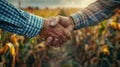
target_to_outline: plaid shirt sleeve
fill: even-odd
[[[43,25],[44,21],[45,20],[41,17],[39,17],[37,16],[26,12],[18,9],[16,8],[11,4],[7,1],[5,0],[0,0],[0,28],[4,30],[6,30],[10,32],[16,33],[16,34],[25,36],[30,38],[37,35],[40,31]]]
[[[92,26],[97,24],[103,20],[110,18],[113,14],[114,16],[114,14],[113,10],[119,5],[120,7],[120,0],[99,0],[91,4],[87,7],[81,11],[71,15],[71,17],[72,17],[75,24],[75,29],[79,29],[85,27]]]

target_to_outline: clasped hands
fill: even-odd
[[[44,19],[44,24],[40,33],[41,38],[44,38],[45,42],[45,45],[51,45],[49,46],[59,47],[69,40],[71,39],[71,31],[73,30],[74,26],[74,25],[73,21],[71,17],[70,17],[59,16],[55,17]]]

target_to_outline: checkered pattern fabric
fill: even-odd
[[[114,16],[114,12],[113,11],[115,8],[120,6],[120,0],[99,0],[91,4],[87,7],[81,11],[76,13],[70,16],[72,17],[74,22],[75,22],[75,29],[79,29],[85,27],[92,26],[97,24],[103,20],[110,18],[113,14]]]
[[[30,38],[37,35],[40,31],[43,25],[44,21],[45,20],[41,17],[39,17],[37,16],[26,12],[18,9],[16,8],[10,3],[6,0],[0,0],[0,28],[4,30],[8,30],[7,31],[15,33],[21,35],[25,36]]]

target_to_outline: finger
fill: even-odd
[[[58,40],[59,39],[55,38],[52,44],[52,46],[56,46],[58,41]]]
[[[48,37],[46,40],[45,45],[51,45],[51,44],[53,40],[53,38],[52,37]]]
[[[53,17],[55,18],[51,18],[51,21],[50,26],[52,27],[56,26],[59,22],[60,18],[59,20],[59,17]]]
[[[60,37],[59,36],[59,41],[60,45],[61,45],[68,41],[69,39],[64,35]]]
[[[65,43],[63,42],[61,37],[60,35],[58,43],[59,42],[61,44]]]
[[[59,38],[59,43],[62,44],[64,43],[64,39],[65,35],[62,33],[61,33],[58,38]]]
[[[68,41],[67,40],[66,36],[62,36],[62,41],[64,42]]]
[[[63,38],[63,36],[65,36],[63,33],[62,29],[61,32],[57,32],[57,35],[56,35],[59,43],[62,44],[64,43]]]
[[[67,39],[70,40],[72,37],[70,32],[66,30],[63,32]]]
[[[56,46],[57,48],[62,46],[60,44],[58,41]]]

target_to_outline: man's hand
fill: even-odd
[[[58,16],[57,17],[51,18],[54,22],[51,22],[50,25],[51,27],[55,27],[58,23],[59,24],[61,25],[69,31],[71,31],[69,32],[73,31],[74,27],[74,23],[71,17]]]
[[[45,45],[46,44],[47,45],[51,45],[56,47],[60,47],[61,45],[62,44],[71,38],[71,35],[69,31],[66,30],[68,29],[66,29],[60,24],[58,24],[53,27],[53,25],[51,28],[50,23],[53,23],[54,21],[53,19],[49,18],[50,19],[45,19],[45,21],[41,32],[40,33],[41,38],[44,38],[46,41]],[[55,20],[58,21],[56,18]]]
[[[53,28],[59,26],[60,25],[66,29],[64,30],[71,32],[74,28],[74,23],[71,17],[57,16],[58,17],[54,17],[49,20],[53,20],[52,21],[49,25]],[[53,37],[48,37],[46,41],[46,43],[48,43],[52,45],[54,45],[58,42],[60,42],[58,41],[54,41],[57,40],[59,39],[60,41],[62,43],[58,43],[59,46],[63,45],[63,43],[64,43],[68,40],[70,40],[64,36],[63,37],[56,39],[56,37],[53,41]],[[69,32],[67,35],[68,36],[70,36]],[[63,29],[61,28],[60,28],[61,30]],[[62,40],[63,41],[60,40],[61,38]]]

